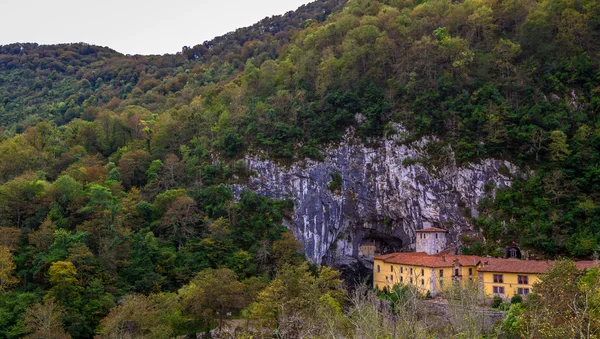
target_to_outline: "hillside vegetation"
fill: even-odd
[[[267,304],[246,310],[272,327],[276,317],[272,295],[297,301],[299,291],[287,293],[282,285],[306,276],[308,296],[327,295],[306,303],[340,316],[344,301],[336,272],[314,267],[290,269],[303,261],[295,253],[300,247],[282,225],[292,209],[291,202],[269,200],[245,191],[237,201],[226,184],[241,182],[249,175],[239,158],[255,152],[285,162],[305,157],[321,159],[321,145],[339,140],[350,125],[364,138],[393,134],[391,123],[402,122],[414,138],[435,133],[442,141],[430,146],[433,166],[441,152],[453,151],[460,163],[488,157],[508,159],[530,173],[482,204],[480,216],[472,220],[482,230],[480,238],[462,239],[472,253],[492,253],[514,240],[538,255],[591,257],[600,245],[600,127],[598,114],[600,103],[600,3],[592,0],[505,0],[429,1],[321,0],[197,46],[183,48],[181,54],[158,56],[125,56],[106,48],[80,44],[49,46],[19,43],[0,47],[0,291],[0,337],[14,338],[37,329],[30,307],[54,308],[71,337],[87,338],[100,331],[134,331],[138,336],[160,337],[195,332],[219,322],[217,314],[245,309],[254,301]],[[214,301],[202,292],[214,281],[230,281],[237,292],[223,291],[223,295],[245,295],[249,298]],[[153,309],[153,317],[124,327],[118,312],[134,312],[141,307]],[[187,293],[200,293],[193,298],[206,298],[206,304],[186,304]]]

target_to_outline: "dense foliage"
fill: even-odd
[[[108,336],[166,337],[200,331],[222,324],[223,313],[244,311],[268,331],[298,331],[297,321],[332,321],[326,329],[349,336],[351,326],[368,326],[350,315],[341,321],[342,292],[335,272],[301,264],[298,245],[282,225],[292,206],[287,201],[271,201],[248,192],[232,192],[228,184],[243,182],[249,174],[240,158],[249,152],[289,162],[301,157],[321,158],[320,145],[340,140],[350,126],[363,138],[393,134],[391,123],[400,122],[409,129],[408,141],[431,133],[442,137],[431,148],[430,166],[438,166],[443,152],[452,153],[459,163],[487,157],[506,158],[522,168],[512,187],[485,201],[473,222],[483,230],[481,239],[463,239],[472,252],[492,252],[513,240],[541,255],[591,256],[600,244],[599,204],[600,106],[600,3],[593,0],[427,0],[320,0],[288,13],[167,56],[125,56],[106,48],[80,44],[49,46],[14,44],[0,47],[0,337],[92,337],[96,332]],[[276,307],[297,303],[297,318]],[[217,293],[205,292],[218,281],[230,282]],[[334,175],[328,189],[338,192],[341,177]],[[307,336],[328,336],[312,326]],[[372,299],[361,295],[353,303],[362,305]],[[133,318],[135,325],[122,325]]]
[[[264,151],[268,156],[281,159],[304,157],[321,158],[319,144],[339,140],[348,126],[354,126],[361,137],[393,134],[389,122],[403,122],[415,139],[424,134],[436,134],[443,137],[435,148],[438,153],[452,151],[458,161],[471,161],[486,157],[507,158],[522,168],[522,172],[536,171],[517,180],[516,185],[482,207],[481,219],[475,221],[483,231],[484,239],[470,239],[476,251],[490,251],[506,242],[516,241],[541,253],[590,256],[600,244],[597,199],[599,77],[598,66],[600,11],[598,3],[590,0],[500,1],[352,1],[347,4],[331,0],[312,3],[284,16],[265,19],[256,25],[190,48],[186,47],[178,55],[152,56],[122,56],[110,50],[81,44],[56,46],[14,45],[0,47],[0,117],[5,139],[43,120],[67,129],[96,129],[95,133],[83,132],[85,152],[119,159],[123,152],[116,150],[133,143],[155,161],[171,154],[184,158],[182,145],[234,159],[247,152]],[[22,137],[18,136],[0,144],[2,162],[12,169],[0,169],[0,177],[11,178],[27,169],[35,171],[51,167],[56,158],[70,153],[65,148],[52,151],[52,159],[8,160]],[[433,153],[430,160],[437,165],[442,157]],[[124,188],[140,185],[124,179]]]

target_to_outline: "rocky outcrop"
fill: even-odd
[[[290,199],[294,201],[294,215],[290,225],[297,239],[303,244],[307,258],[315,263],[338,264],[352,264],[358,261],[360,244],[367,239],[378,242],[381,251],[414,250],[415,230],[431,226],[442,227],[449,230],[449,245],[457,244],[458,235],[472,230],[465,212],[476,215],[479,202],[487,194],[493,194],[496,188],[511,185],[511,173],[516,172],[509,162],[490,159],[461,166],[456,166],[451,148],[434,154],[427,154],[428,144],[434,139],[426,138],[408,143],[403,140],[401,126],[396,126],[399,133],[393,138],[369,141],[367,146],[348,133],[344,141],[324,149],[325,161],[303,160],[285,166],[273,161],[255,156],[246,156],[245,163],[252,174],[247,184],[234,186],[234,192],[238,193],[243,189],[249,189],[268,197],[278,199]],[[341,179],[341,187],[331,183],[334,178]]]

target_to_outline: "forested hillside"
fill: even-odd
[[[351,125],[363,140],[393,134],[392,123],[404,124],[413,140],[426,134],[440,137],[430,148],[430,159],[415,159],[436,167],[437,155],[453,150],[459,163],[491,157],[510,160],[521,168],[523,174],[513,185],[482,204],[479,217],[471,220],[482,231],[479,237],[462,239],[466,251],[483,254],[493,253],[514,241],[539,256],[592,257],[600,244],[600,69],[600,3],[593,0],[468,0],[464,1],[320,0],[282,16],[265,19],[258,24],[167,56],[125,56],[106,48],[80,44],[49,46],[19,43],[0,47],[0,337],[15,338],[31,332],[33,338],[49,337],[36,314],[52,314],[54,337],[88,338],[96,334],[103,336],[165,337],[196,332],[215,325],[225,312],[245,310],[267,328],[278,326],[277,301],[293,301],[305,318],[317,310],[339,317],[346,301],[336,271],[301,264],[298,244],[282,225],[293,209],[293,201],[272,201],[247,191],[236,201],[228,184],[244,182],[249,174],[240,160],[245,154],[258,154],[286,163],[302,158],[322,159],[322,145],[338,141]],[[205,289],[225,280],[223,298],[215,301]],[[142,308],[154,310],[147,318],[135,312]],[[191,294],[206,303],[190,302]]]

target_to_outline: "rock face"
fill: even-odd
[[[451,150],[447,149],[432,155],[427,153],[428,145],[433,139],[427,138],[408,143],[403,140],[401,126],[395,126],[399,132],[394,138],[370,140],[369,147],[359,141],[349,132],[343,142],[324,149],[325,161],[304,160],[285,166],[273,161],[250,156],[245,159],[246,167],[253,173],[247,185],[238,185],[233,187],[235,194],[246,188],[273,199],[291,199],[294,203],[294,215],[290,226],[297,239],[303,244],[307,258],[313,262],[334,265],[351,265],[361,259],[360,248],[362,242],[377,243],[378,252],[409,250],[414,250],[416,230],[433,226],[448,229],[448,246],[456,245],[459,234],[472,231],[464,212],[477,216],[478,203],[487,194],[493,194],[496,188],[509,186],[511,174],[516,170],[509,162],[490,159],[457,167]],[[341,176],[341,186],[338,190],[331,182],[336,178],[338,183]]]

